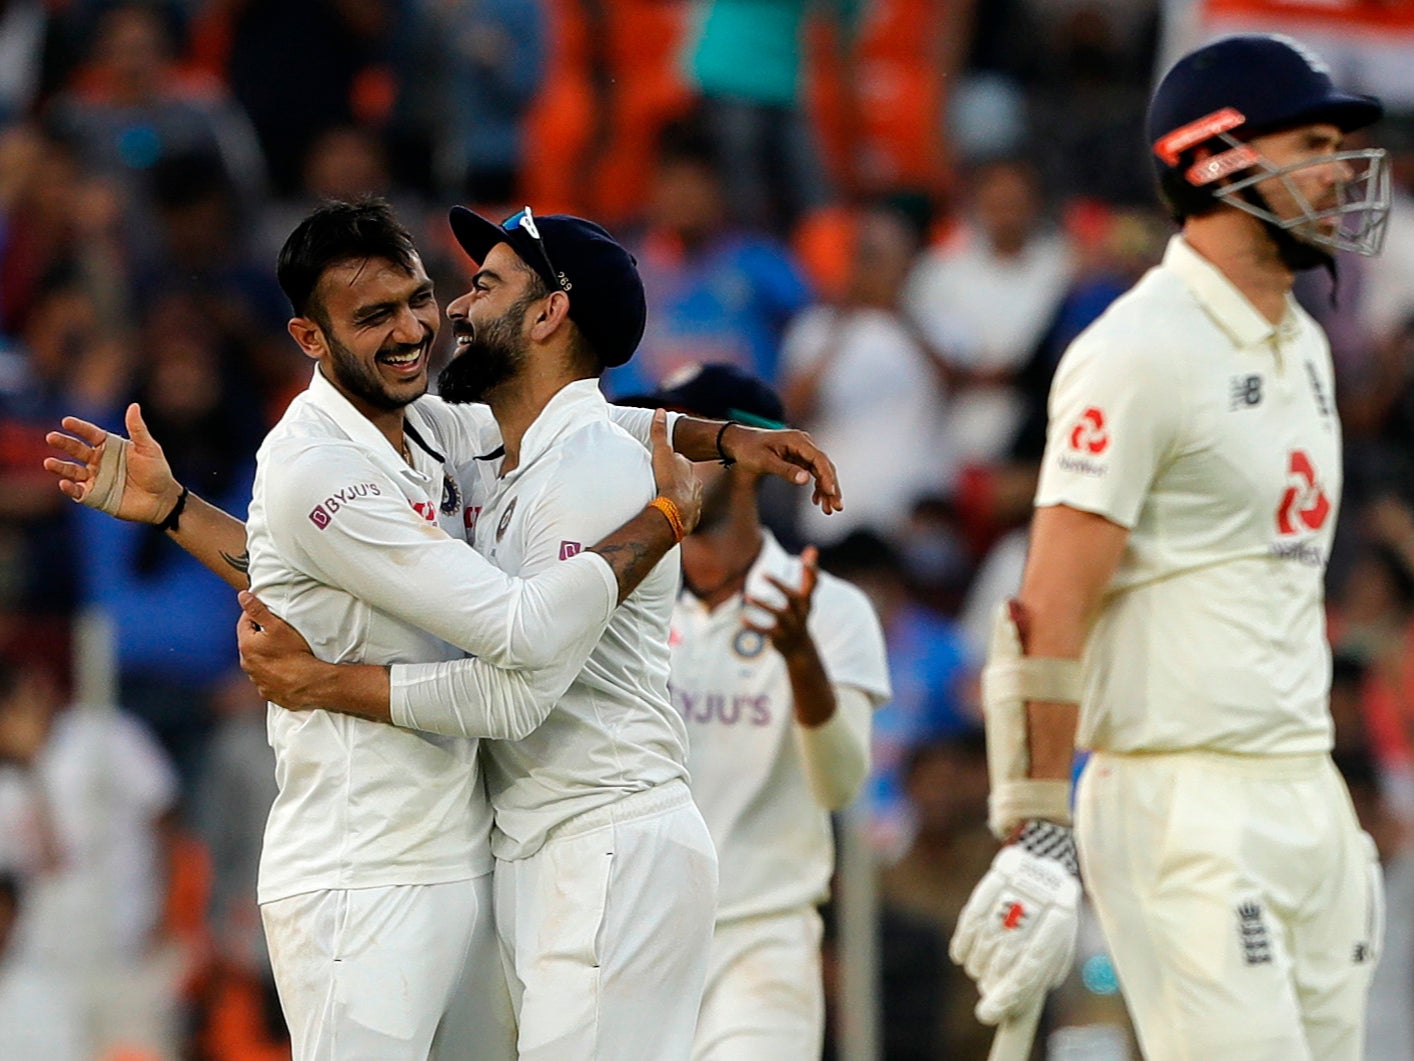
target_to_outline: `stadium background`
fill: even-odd
[[[1146,91],[1169,57],[1209,35],[1245,27],[1289,31],[1325,54],[1342,82],[1385,96],[1392,116],[1370,136],[1396,154],[1396,203],[1384,258],[1342,262],[1338,293],[1324,275],[1302,277],[1300,296],[1332,336],[1347,443],[1347,490],[1329,588],[1339,761],[1386,859],[1391,929],[1372,1004],[1370,1058],[1414,1058],[1414,490],[1414,4],[1398,0],[701,0],[0,0],[0,755],[0,1057],[248,1060],[287,1057],[253,906],[254,859],[273,781],[261,705],[235,665],[232,593],[150,529],[124,525],[68,504],[42,469],[43,434],[71,412],[117,428],[125,403],[138,399],[183,482],[231,511],[244,512],[257,442],[310,373],[288,336],[272,263],[282,237],[320,195],[386,194],[415,232],[445,302],[467,276],[443,221],[453,201],[507,213],[523,204],[600,218],[637,251],[653,318],[640,356],[605,386],[624,394],[696,360],[736,360],[777,384],[792,416],[838,459],[850,508],[820,523],[784,490],[768,495],[769,521],[788,543],[819,542],[828,566],[866,587],[885,621],[897,699],[878,715],[874,772],[865,798],[841,819],[842,871],[827,953],[831,1058],[981,1058],[988,1038],[971,1021],[972,988],[945,959],[952,918],[990,856],[975,688],[981,616],[1017,582],[1049,373],[1065,344],[1161,252],[1167,224],[1155,207],[1140,129]],[[1111,970],[1093,927],[1084,935],[1074,978],[1056,995],[1038,1057],[1102,1060],[1132,1056]]]

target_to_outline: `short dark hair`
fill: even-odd
[[[327,200],[299,224],[286,240],[280,251],[277,263],[277,278],[296,316],[311,316],[327,326],[314,293],[321,277],[330,267],[346,262],[378,258],[390,261],[411,274],[417,252],[410,233],[395,217],[388,202],[377,196],[352,201]]]

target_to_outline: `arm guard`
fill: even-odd
[[[1000,839],[1009,839],[1017,826],[1030,819],[1038,818],[1069,825],[1071,781],[1031,779],[1026,705],[1028,701],[1079,703],[1081,688],[1081,669],[1078,660],[1024,656],[1021,633],[1012,614],[1013,602],[1007,601],[998,608],[981,682],[990,781],[989,828]]]

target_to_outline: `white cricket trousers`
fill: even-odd
[[[814,905],[784,912],[717,924],[713,935],[706,986],[702,1002],[692,1056],[695,1061],[817,1061],[822,1053],[824,1025],[824,1000],[820,949],[823,925]]]
[[[709,833],[684,782],[674,781],[627,797],[562,823],[536,853],[524,859],[497,862],[495,874],[496,922],[519,1028],[520,1061],[682,1061],[688,1059],[706,972],[717,893],[717,858]]]
[[[428,1058],[503,1061],[514,1058],[514,1026],[492,922],[491,874],[472,879],[446,883],[311,892],[264,904],[261,911],[277,988],[291,1036],[294,1061],[424,1061]]]
[[[1381,879],[1372,841],[1359,828],[1345,785],[1328,756],[1248,756],[1187,752],[1139,755],[1095,754],[1084,771],[1077,796],[1076,834],[1086,885],[1103,928],[1144,1056],[1149,1061],[1356,1061],[1362,1057],[1365,1003],[1383,929]]]

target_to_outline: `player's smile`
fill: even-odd
[[[375,361],[391,370],[393,375],[404,381],[426,374],[428,361],[428,354],[433,336],[429,329],[422,342],[414,345],[399,344],[390,348],[379,351],[375,356]]]

